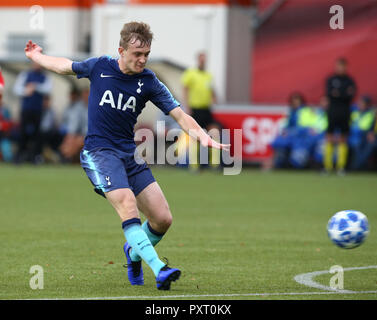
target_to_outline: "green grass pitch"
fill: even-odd
[[[344,271],[344,290],[353,290],[352,294],[329,294],[322,290],[297,283],[293,278],[298,274],[327,270],[335,264],[345,268],[377,265],[375,253],[377,248],[377,175],[373,173],[348,174],[344,177],[331,176],[323,177],[317,172],[305,172],[281,171],[265,173],[255,169],[244,169],[240,175],[228,176],[210,172],[193,175],[183,169],[151,167],[167,198],[174,218],[172,227],[162,242],[156,247],[160,257],[168,257],[170,265],[182,269],[181,279],[172,285],[171,291],[165,292],[156,289],[152,271],[144,264],[145,286],[133,288],[128,282],[126,269],[122,267],[126,262],[122,249],[124,238],[119,218],[106,200],[95,194],[83,170],[78,166],[14,166],[0,165],[0,209],[0,238],[1,248],[0,271],[0,299],[112,298],[137,299],[157,298],[184,299],[377,299],[377,293],[364,293],[377,290],[377,269]],[[358,209],[368,216],[371,229],[368,239],[361,247],[349,250],[340,249],[331,243],[327,236],[326,223],[333,213],[345,209]],[[29,281],[33,276],[29,269],[36,264],[43,268],[43,289],[31,289]],[[312,280],[328,287],[332,274],[322,274]]]

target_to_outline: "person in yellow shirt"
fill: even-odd
[[[303,168],[315,165],[318,161],[320,156],[318,150],[323,141],[328,124],[326,110],[328,106],[328,100],[326,96],[321,97],[319,105],[307,106],[302,106],[297,112],[297,129],[294,136],[291,139],[291,147],[289,160],[291,165],[296,168]]]
[[[197,67],[187,69],[183,74],[181,79],[183,87],[183,102],[189,114],[196,120],[201,127],[206,129],[210,134],[221,129],[221,125],[213,118],[211,110],[212,105],[216,103],[216,95],[213,86],[213,77],[206,69],[206,64],[207,58],[205,52],[200,52],[197,56]],[[199,165],[197,148],[190,148],[190,159],[189,164],[191,170],[195,171],[199,169]],[[213,148],[209,153],[211,167],[216,168],[220,167],[220,153]],[[219,139],[220,135],[219,130],[216,135]],[[211,137],[215,139],[217,137]]]

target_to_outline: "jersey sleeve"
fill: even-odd
[[[154,77],[153,83],[152,94],[150,98],[150,101],[154,104],[163,112],[167,115],[168,115],[170,111],[179,106],[180,106],[180,104],[172,95],[167,87],[156,77]]]
[[[78,79],[83,78],[89,78],[92,70],[94,66],[97,62],[100,59],[96,57],[91,57],[93,58],[90,58],[80,62],[74,61],[72,64],[72,69],[76,74]]]

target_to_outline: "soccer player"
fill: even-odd
[[[333,160],[334,146],[337,142],[337,159],[336,168],[339,175],[344,175],[344,170],[347,162],[348,150],[347,139],[350,127],[351,103],[356,93],[356,85],[354,81],[347,73],[347,60],[343,58],[337,58],[335,66],[335,74],[329,77],[326,82],[326,90],[329,101],[328,113],[328,124],[324,154],[324,172],[327,173],[333,169]]]
[[[119,58],[115,59],[105,56],[90,58],[82,62],[74,62],[66,58],[49,56],[42,53],[42,48],[30,41],[26,44],[25,53],[27,57],[47,69],[60,74],[75,75],[79,78],[86,77],[90,79],[90,92],[88,110],[88,130],[81,156],[81,163],[96,191],[107,199],[117,212],[122,222],[122,227],[126,240],[124,249],[128,264],[128,277],[131,285],[142,285],[144,281],[141,260],[145,261],[152,270],[156,278],[156,282],[158,290],[169,290],[171,282],[177,280],[182,272],[178,269],[169,267],[159,259],[154,247],[162,238],[172,223],[172,217],[168,204],[160,187],[146,164],[136,160],[135,155],[134,128],[138,116],[149,99],[164,112],[174,118],[184,131],[194,138],[200,141],[203,146],[229,150],[229,145],[221,144],[211,139],[192,117],[184,112],[164,84],[160,82],[152,71],[145,68],[151,49],[153,35],[148,24],[131,21],[123,26],[118,50]],[[145,215],[147,220],[141,225],[139,210]]]

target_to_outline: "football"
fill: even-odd
[[[327,229],[328,235],[332,242],[338,246],[342,248],[348,249],[355,248],[359,246],[364,242],[368,235],[369,231],[369,226],[367,218],[362,212],[353,210],[346,210],[335,213],[329,220],[327,225]]]

